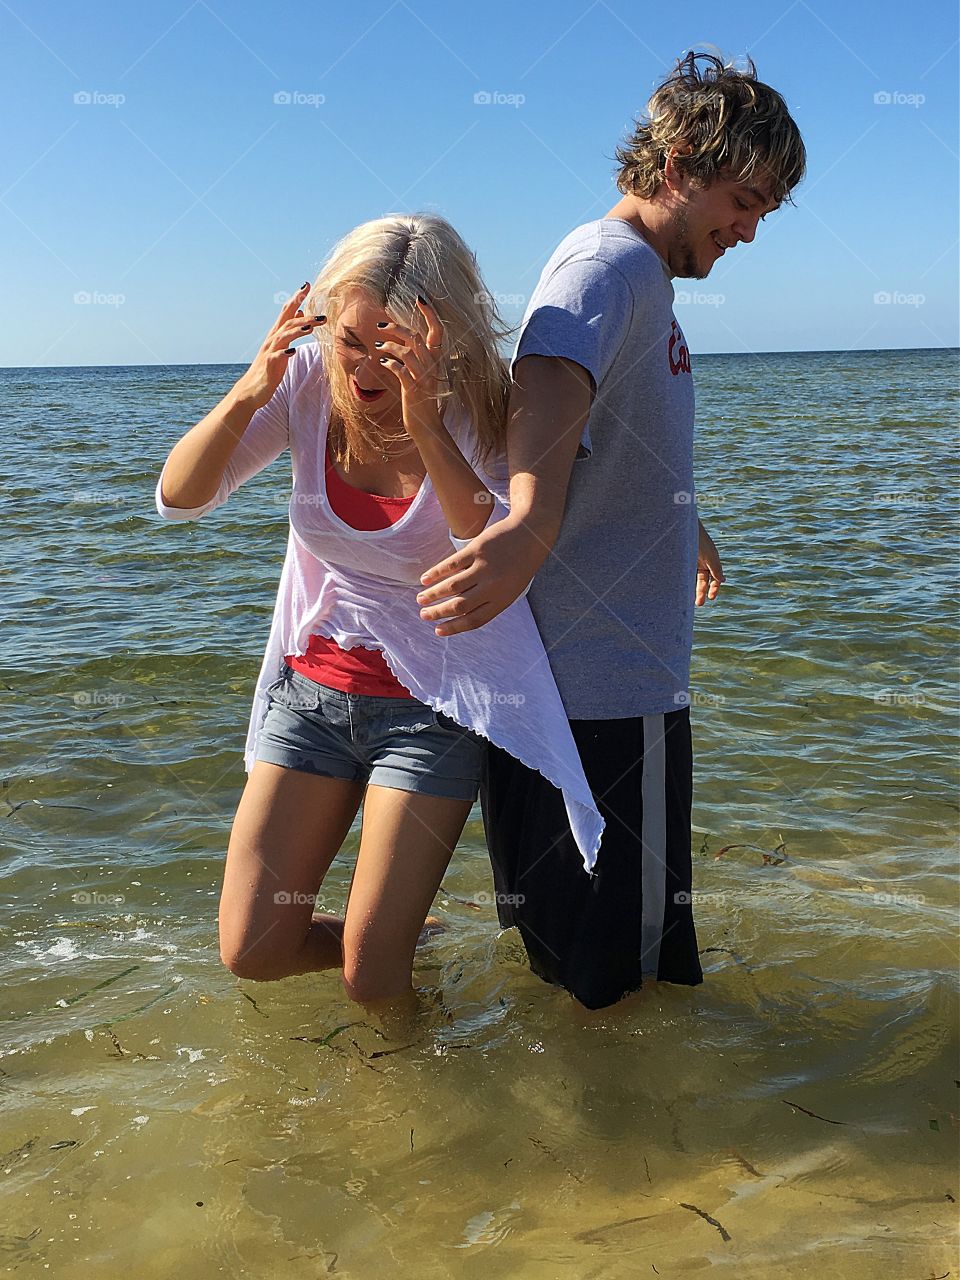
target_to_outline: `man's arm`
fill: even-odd
[[[592,401],[593,385],[590,374],[579,363],[563,358],[530,355],[516,362],[508,409],[507,453],[510,476],[511,513],[485,529],[464,548],[427,571],[421,579],[426,588],[418,594],[422,618],[435,623],[437,635],[451,635],[484,625],[519,598],[553,546],[560,529],[573,462]]]

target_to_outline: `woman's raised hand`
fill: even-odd
[[[311,286],[308,281],[285,303],[252,364],[236,385],[236,392],[243,402],[256,409],[268,403],[281,381],[290,358],[296,350],[290,343],[326,322],[323,315],[306,318],[300,308],[309,293]]]
[[[396,376],[400,384],[404,426],[411,438],[416,439],[416,431],[442,426],[442,418],[437,401],[446,384],[442,351],[444,329],[435,309],[421,297],[416,303],[427,325],[426,338],[397,324],[383,324],[382,340],[376,344],[381,353],[380,360],[384,367]]]

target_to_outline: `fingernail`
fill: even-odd
[[[288,348],[285,352],[288,356],[295,354],[296,348]]]
[[[305,326],[301,326],[301,331],[309,331],[311,327],[310,325],[303,325]]]
[[[301,290],[305,289],[309,287],[309,281],[305,282],[301,285]]]
[[[377,322],[377,327],[381,329],[388,327],[388,322]]]
[[[382,348],[384,345],[384,343],[380,341],[376,341],[378,342],[375,342],[375,347],[378,348]]]
[[[380,363],[385,364],[387,363],[387,357],[380,357],[379,360]]]
[[[327,317],[324,315],[314,316],[314,321],[317,323],[324,323]]]
[[[417,297],[418,301],[426,305],[428,300],[418,293]]]

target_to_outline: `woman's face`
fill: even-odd
[[[374,344],[382,339],[377,323],[381,321],[393,323],[390,316],[361,288],[357,286],[345,291],[334,334],[334,355],[348,382],[350,394],[361,408],[365,417],[374,422],[393,421],[402,410],[400,382],[380,361],[381,352]]]

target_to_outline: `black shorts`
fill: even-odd
[[[500,925],[518,927],[534,973],[546,981],[564,987],[588,1008],[603,1008],[642,986],[642,976],[693,986],[703,981],[692,911],[691,819],[692,761],[689,707],[663,714],[614,720],[572,720],[570,724],[589,785],[606,824],[594,872],[588,875],[571,833],[560,791],[499,747],[488,746],[484,756],[480,794],[486,837],[492,860]]]

